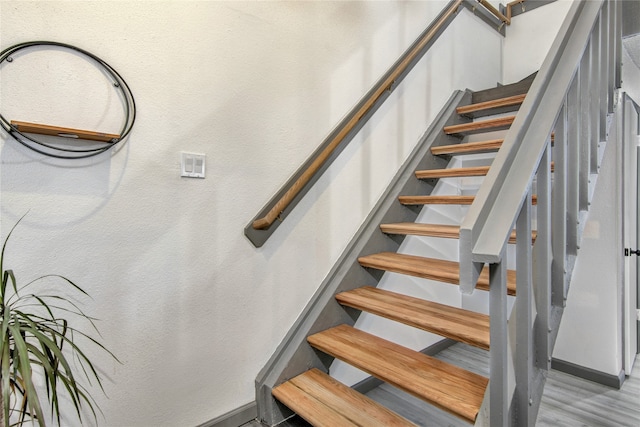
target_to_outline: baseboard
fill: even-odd
[[[257,403],[254,401],[234,410],[202,424],[196,427],[238,427],[251,421],[257,418]]]
[[[551,365],[552,369],[562,372],[587,380],[618,389],[620,389],[625,379],[625,374],[623,369],[618,375],[609,374],[565,361],[553,358]]]

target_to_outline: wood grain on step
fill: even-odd
[[[489,346],[489,317],[483,314],[470,311],[377,288],[367,286],[338,294],[336,298],[340,304],[378,315],[402,323],[487,350]]]
[[[470,422],[474,422],[483,400],[488,380],[484,377],[417,352],[346,325],[341,325],[307,337],[309,342],[314,347],[330,355],[346,362],[417,397],[433,404]]]
[[[459,107],[456,110],[458,114],[462,115],[502,107],[512,106],[522,104],[527,94],[521,94],[518,95],[482,102]]]
[[[415,196],[399,196],[398,201],[404,205],[423,205],[427,204],[448,205],[471,205],[476,196],[460,195],[430,195],[426,196],[420,195]]]
[[[360,264],[365,267],[383,270],[458,285],[459,283],[459,263],[452,261],[444,260],[390,252],[383,252],[357,258]],[[489,290],[489,268],[484,266],[476,286],[479,290]],[[516,272],[513,270],[507,270],[507,291],[509,295],[515,295],[516,291]]]
[[[478,167],[450,168],[444,169],[420,170],[415,172],[415,176],[419,179],[431,179],[440,178],[461,177],[484,176],[489,172],[489,166],[480,166]]]
[[[275,388],[272,395],[314,426],[330,427],[347,426],[381,426],[416,427],[412,423],[369,398],[348,387],[317,369],[312,369]]]
[[[428,195],[426,196],[420,195],[414,196],[399,196],[398,201],[404,205],[428,205],[426,204],[435,205],[471,205],[475,199],[475,196],[467,195]],[[537,205],[537,195],[532,195],[532,204]]]
[[[510,127],[516,116],[506,116],[502,117],[475,121],[467,123],[452,125],[444,127],[444,132],[449,135],[490,131],[496,130],[500,130]]]
[[[458,239],[460,231],[459,226],[453,225],[419,223],[409,223],[400,223],[382,224],[380,225],[381,231],[387,234],[414,235],[428,237],[451,238]],[[516,243],[516,232],[512,231],[508,241],[511,245]],[[534,243],[537,235],[537,231],[532,231],[532,243]]]
[[[445,155],[466,154],[490,152],[499,150],[504,140],[505,139],[493,139],[484,141],[456,144],[433,147],[431,149],[432,155]]]

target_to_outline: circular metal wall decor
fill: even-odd
[[[80,57],[99,69],[101,75],[108,79],[108,85],[116,91],[123,110],[122,126],[116,132],[110,133],[8,119],[4,115],[5,111],[0,111],[0,125],[6,132],[23,145],[32,150],[47,156],[64,159],[74,159],[85,158],[97,155],[114,148],[128,136],[134,124],[136,116],[136,109],[134,97],[128,85],[116,70],[100,58],[87,51],[68,44],[49,41],[32,41],[14,45],[0,52],[0,71],[6,67],[10,67],[17,62],[17,57],[24,58],[30,53],[50,49],[71,53]],[[65,76],[75,77],[74,70],[65,70]],[[38,82],[31,82],[36,91]],[[91,104],[91,100],[85,100],[84,104]],[[48,64],[47,71],[51,71]],[[68,102],[65,98],[61,102]],[[72,98],[69,102],[75,102]]]

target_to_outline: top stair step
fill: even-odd
[[[507,117],[502,117],[454,125],[444,127],[444,132],[448,135],[466,135],[508,129],[514,121],[515,116],[505,116]]]
[[[369,398],[348,387],[317,369],[312,369],[272,389],[272,395],[315,427],[333,427],[382,426],[415,427],[412,423]]]
[[[515,111],[520,107],[526,96],[526,94],[520,94],[518,95],[471,104],[459,107],[456,110],[458,114],[473,118],[478,117]]]
[[[489,379],[426,355],[345,325],[341,325],[307,337],[308,341],[313,347],[350,364],[398,388],[457,416],[471,423],[475,421],[484,397]]]

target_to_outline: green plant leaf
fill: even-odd
[[[9,409],[10,409],[11,382],[10,381],[11,377],[10,372],[10,359],[9,336],[4,333],[2,341],[3,345],[0,354],[2,358],[0,365],[0,371],[2,391],[2,409],[4,417],[4,427],[8,426],[10,419]]]
[[[10,238],[12,234],[18,225],[24,218],[28,213],[27,211],[17,222],[16,222],[7,235],[4,242],[3,243],[2,249],[0,253],[0,271],[5,272],[4,267],[4,257],[6,248]],[[1,290],[2,301],[4,301],[4,286]],[[5,284],[4,279],[3,281],[3,285],[6,285]]]
[[[79,419],[82,423],[82,408],[88,408],[96,421],[99,408],[96,401],[78,379],[84,380],[91,384],[95,381],[104,393],[102,380],[95,367],[78,343],[94,345],[121,363],[114,354],[93,337],[70,325],[69,321],[61,316],[71,316],[75,319],[88,323],[100,337],[94,318],[87,315],[73,300],[54,293],[37,293],[32,290],[39,283],[49,283],[54,279],[58,289],[61,282],[67,290],[88,296],[87,292],[68,278],[54,274],[43,275],[20,286],[13,271],[4,269],[4,257],[10,237],[24,216],[12,228],[4,241],[0,255],[0,268],[2,280],[0,284],[0,334],[0,361],[1,409],[5,419],[4,427],[8,427],[12,415],[19,425],[30,420],[41,426],[46,425],[37,388],[33,383],[34,371],[43,376],[43,385],[51,414],[60,425],[60,393],[68,394]],[[80,369],[80,374],[74,375],[73,369]],[[77,362],[72,365],[69,360]]]
[[[14,341],[17,358],[14,355],[14,362],[15,370],[20,373],[20,375],[24,382],[25,393],[30,395],[29,404],[29,409],[33,412],[35,412],[35,416],[39,421],[41,425],[45,425],[42,410],[36,389],[33,383],[31,365],[29,361],[28,350],[25,342],[23,338],[23,332],[16,325],[10,325],[9,327]]]

